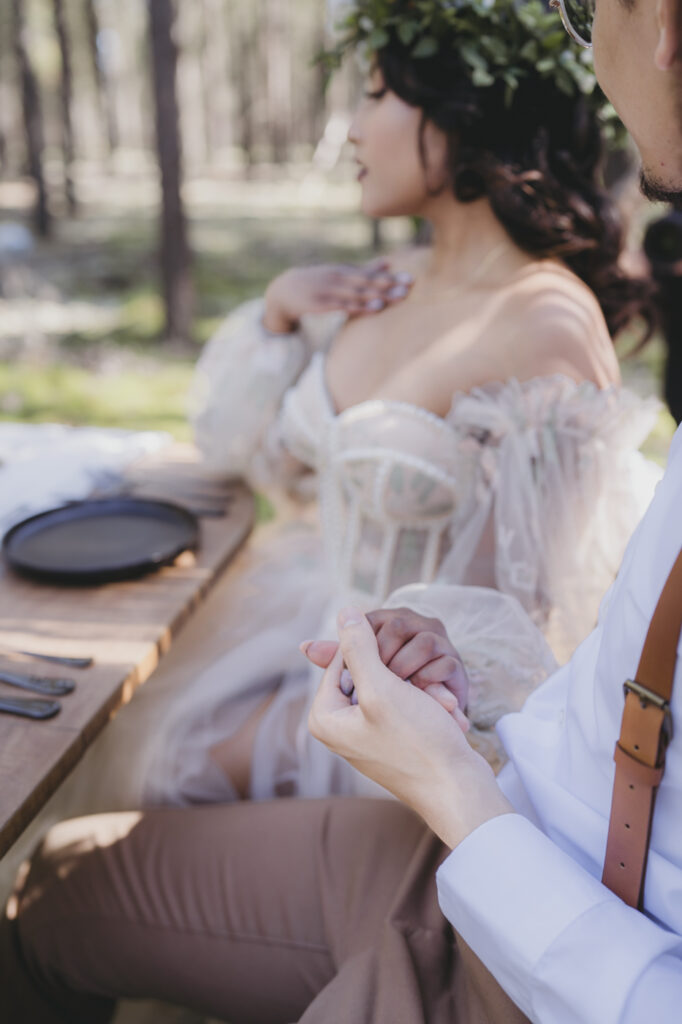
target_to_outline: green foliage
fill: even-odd
[[[470,70],[473,83],[482,89],[504,82],[507,103],[511,104],[514,93],[522,80],[535,73],[567,95],[583,95],[589,98],[610,127],[610,135],[615,136],[616,114],[597,86],[589,52],[577,45],[563,29],[557,12],[547,8],[541,0],[359,0],[352,0],[344,9],[338,25],[339,41],[320,58],[330,71],[337,67],[349,51],[357,52],[369,59],[396,38],[414,59],[426,59],[443,49],[451,49]]]
[[[130,429],[156,429],[167,430],[180,439],[189,440],[190,434],[186,411],[186,396],[194,365],[188,361],[159,361],[150,366],[147,373],[127,371],[96,375],[80,367],[62,364],[39,366],[18,363],[0,363],[0,419],[28,422],[65,422],[75,425],[115,426]]]

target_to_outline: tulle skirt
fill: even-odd
[[[262,546],[247,572],[233,580],[231,586],[216,593],[201,611],[201,634],[194,639],[195,655],[203,636],[202,672],[189,674],[179,689],[172,653],[155,674],[154,688],[164,713],[146,738],[139,776],[140,796],[145,804],[181,804],[228,801],[237,798],[232,783],[209,754],[214,746],[233,735],[269,696],[271,700],[256,732],[248,797],[259,801],[283,796],[318,797],[334,794],[386,796],[386,792],[329,751],[308,733],[307,714],[322,673],[306,661],[297,646],[305,639],[336,639],[336,612],[346,601],[330,587],[316,530],[298,524],[287,527]],[[532,690],[556,665],[543,637],[515,600],[491,589],[434,584],[403,587],[385,602],[390,607],[406,606],[442,620],[465,663],[471,679],[470,712],[473,724],[470,740],[496,768],[502,763],[502,751],[493,728],[503,713],[519,709]],[[163,676],[176,676],[169,687],[163,687]]]

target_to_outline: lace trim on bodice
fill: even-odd
[[[649,433],[659,405],[617,388],[601,389],[591,382],[578,383],[561,375],[522,381],[496,382],[456,396],[446,419],[406,402],[370,399],[337,414],[326,384],[324,355],[316,354],[284,404],[279,430],[287,448],[318,471],[323,531],[339,595],[370,604],[383,600],[388,592],[408,582],[431,582],[446,560],[449,580],[493,584],[522,597],[530,611],[539,600],[538,589],[547,590],[545,565],[549,514],[553,516],[557,534],[571,526],[567,534],[574,543],[605,485],[596,480],[597,470],[610,478]],[[492,516],[495,537],[492,563],[471,579],[471,565]],[[568,510],[556,510],[560,499]]]

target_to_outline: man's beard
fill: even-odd
[[[648,175],[644,169],[641,173],[640,182],[641,190],[645,197],[653,201],[657,201],[671,204],[677,209],[682,209],[682,188],[678,189],[671,189],[665,186],[659,181]]]

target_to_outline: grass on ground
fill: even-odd
[[[192,182],[187,190],[197,299],[193,342],[179,347],[162,341],[163,311],[157,284],[155,209],[138,197],[154,193],[149,181],[100,181],[91,167],[80,184],[81,206],[77,219],[58,223],[53,240],[37,246],[10,271],[0,261],[0,418],[33,422],[51,421],[144,429],[163,429],[183,440],[188,438],[187,393],[199,349],[226,315],[242,301],[261,294],[272,277],[291,265],[328,261],[359,262],[371,256],[371,225],[356,212],[356,191],[344,182],[323,181],[292,170],[266,180]],[[663,358],[663,344],[655,341],[634,359],[622,360],[624,381],[642,394],[657,393]],[[675,424],[664,412],[646,446],[647,454],[663,462]],[[411,235],[408,221],[384,224],[386,241],[402,243]],[[26,210],[3,206],[3,187],[0,183],[0,220],[26,218]],[[631,348],[626,337],[621,352]]]

